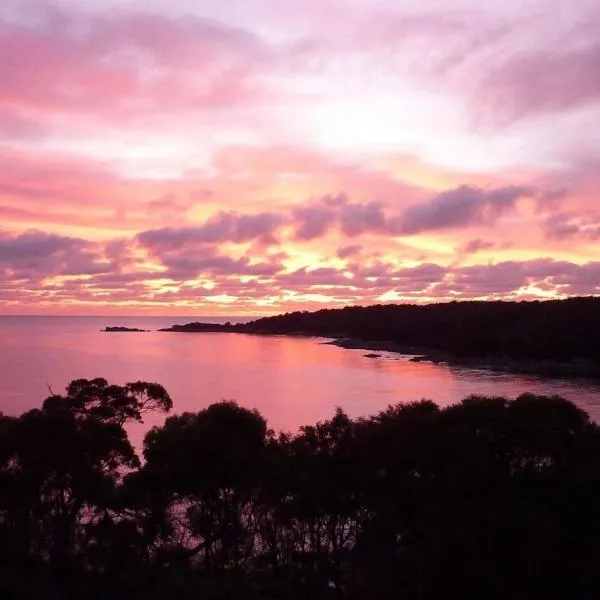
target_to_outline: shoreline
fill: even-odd
[[[408,359],[411,362],[426,362],[493,372],[520,375],[530,375],[554,378],[600,380],[600,367],[587,359],[572,359],[568,361],[564,361],[553,359],[516,359],[508,357],[459,357],[426,348],[414,346],[401,346],[394,342],[386,341],[367,341],[356,338],[333,338],[323,344],[333,345],[339,348],[389,352],[413,357]]]
[[[452,367],[467,368],[498,373],[535,376],[556,379],[582,379],[600,381],[600,366],[589,359],[574,358],[569,360],[545,359],[517,359],[506,356],[502,357],[487,356],[477,357],[462,357],[420,346],[412,345],[403,346],[388,340],[369,341],[358,338],[338,336],[325,336],[301,330],[288,332],[259,330],[248,330],[247,326],[234,324],[213,324],[191,323],[183,326],[179,325],[157,331],[180,333],[233,333],[251,335],[317,338],[328,340],[321,343],[347,349],[363,350],[369,352],[388,352],[405,356],[410,362],[428,362],[434,364],[442,364]]]

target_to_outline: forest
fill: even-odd
[[[228,331],[246,333],[298,334],[338,338],[354,338],[366,341],[393,341],[401,347],[427,351],[435,350],[457,356],[503,356],[528,359],[597,358],[600,341],[600,297],[578,297],[561,300],[539,301],[467,301],[421,305],[407,304],[389,304],[364,307],[358,306],[287,313],[239,324],[192,323],[171,327],[169,331]]]
[[[196,412],[169,416],[173,403],[163,386],[145,381],[115,386],[100,378],[72,381],[63,394],[53,394],[38,408],[17,416],[0,416],[0,597],[25,599],[106,598],[117,600],[207,599],[428,600],[445,598],[542,600],[600,598],[600,429],[583,411],[564,399],[527,394],[513,400],[499,397],[470,397],[445,409],[428,400],[392,406],[370,417],[352,419],[339,409],[327,420],[299,428],[297,432],[274,432],[260,414],[232,402],[218,402]],[[132,447],[126,428],[152,410],[165,413],[165,424],[149,430],[140,449]]]
[[[436,350],[458,356],[505,356],[519,358],[548,359],[597,357],[600,343],[600,298],[592,297],[561,300],[524,302],[499,301],[495,302],[457,302],[423,305],[383,305],[323,310],[311,313],[301,312],[257,320],[249,328],[278,332],[298,330],[324,336],[393,341],[404,347],[412,346]]]

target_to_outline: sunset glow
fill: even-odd
[[[600,293],[600,209],[597,196],[600,182],[600,11],[595,0],[504,0],[424,0],[419,3],[385,0],[308,0],[299,4],[264,0],[109,0],[2,0],[0,12],[0,310],[4,314],[157,314],[254,315],[377,302],[425,302],[458,299],[537,299]]]

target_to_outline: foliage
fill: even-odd
[[[329,420],[301,428],[296,434],[273,433],[258,413],[224,401],[197,412],[173,416],[145,435],[142,464],[127,438],[126,422],[140,419],[147,409],[169,411],[172,403],[162,386],[140,382],[119,387],[97,379],[72,381],[64,396],[52,396],[38,409],[16,417],[0,416],[0,595],[9,598],[91,598],[163,599],[172,598],[373,599],[401,598],[421,600],[444,598],[529,599],[598,598],[600,589],[595,567],[600,556],[600,430],[581,409],[560,398],[524,395],[515,400],[471,396],[455,406],[441,408],[429,401],[393,406],[369,418],[351,419],[340,409]]]

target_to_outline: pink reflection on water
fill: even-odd
[[[415,363],[384,352],[382,358],[366,358],[362,350],[344,350],[315,339],[210,333],[203,334],[147,333],[109,334],[99,332],[100,327],[115,321],[91,319],[52,319],[11,321],[0,317],[0,410],[13,415],[38,406],[48,393],[48,386],[60,392],[71,379],[102,376],[115,383],[139,380],[155,381],[164,385],[174,399],[174,413],[199,410],[221,399],[232,399],[249,408],[257,408],[275,429],[295,430],[298,426],[330,417],[337,405],[353,416],[369,415],[393,403],[429,398],[442,405],[453,403],[472,393],[515,396],[526,391],[563,395],[584,408],[595,418],[600,418],[600,388],[590,383],[540,379],[450,368],[426,363]],[[149,415],[144,424],[130,426],[130,435],[139,446],[147,428],[164,422],[164,415]],[[154,329],[166,325],[156,320],[150,324],[139,319],[133,323]]]

